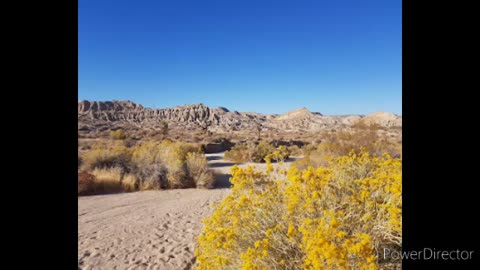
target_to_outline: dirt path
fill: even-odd
[[[190,269],[194,262],[195,239],[202,227],[201,220],[213,211],[209,204],[218,202],[229,193],[229,186],[230,169],[234,164],[223,159],[223,153],[206,154],[211,168],[215,170],[217,177],[217,184],[215,189],[206,190],[198,189],[190,189],[159,191],[150,191],[98,196],[78,197],[78,269]],[[265,164],[254,164],[260,168]],[[240,164],[242,168],[248,164]]]

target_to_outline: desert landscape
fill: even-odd
[[[195,237],[199,234],[202,227],[201,220],[211,214],[213,209],[212,205],[221,201],[229,192],[230,184],[229,180],[232,163],[224,160],[223,153],[206,154],[210,166],[217,174],[216,184],[213,189],[185,189],[141,192],[81,197],[79,199],[79,268],[84,269],[192,269],[195,263]],[[239,166],[244,167],[253,163],[246,163]],[[285,165],[292,163],[288,161]]]
[[[323,265],[330,269],[350,268],[357,269],[400,269],[400,262],[380,262],[375,252],[379,245],[391,245],[401,248],[401,116],[384,112],[362,115],[326,115],[303,108],[277,115],[231,111],[224,107],[210,108],[202,104],[186,105],[162,109],[146,108],[130,101],[78,101],[79,169],[78,230],[78,269],[302,269],[308,265],[316,269]],[[309,227],[312,222],[330,222],[330,227],[324,231],[318,231],[320,227]],[[308,235],[317,242],[306,245],[305,239]],[[326,246],[314,246],[322,242],[330,243]]]
[[[402,245],[402,1],[396,1],[174,1],[97,1],[78,2],[78,89],[77,104],[78,166],[78,269],[281,270],[402,269],[401,259],[381,251],[401,251]]]
[[[384,112],[378,112],[368,115],[323,115],[318,112],[312,112],[305,108],[296,109],[280,115],[276,114],[267,115],[253,112],[245,112],[231,111],[224,107],[210,108],[203,104],[184,105],[171,108],[159,109],[145,108],[141,105],[128,101],[108,101],[104,102],[83,100],[78,102],[78,122],[79,138],[91,138],[108,137],[111,130],[121,129],[135,139],[141,139],[148,137],[161,136],[166,126],[171,138],[178,139],[189,142],[200,142],[206,132],[216,139],[226,138],[236,141],[241,141],[261,136],[268,139],[307,140],[315,139],[315,133],[333,131],[366,125],[374,125],[379,127],[379,133],[401,140],[401,117],[392,113]]]

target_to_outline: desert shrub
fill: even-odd
[[[271,154],[276,150],[275,147],[264,141],[263,141],[258,144],[259,145],[250,144],[249,147],[249,161],[258,163],[262,162],[266,162],[264,160],[267,155]]]
[[[363,130],[376,131],[382,129],[383,129],[383,127],[377,123],[369,123],[364,121],[366,120],[362,119],[352,125],[352,128],[359,130]]]
[[[138,189],[142,191],[146,190],[150,190],[165,189],[168,187],[168,182],[166,176],[167,172],[164,166],[159,164],[153,164],[149,165],[145,165],[136,170],[136,174],[139,178],[139,184]]]
[[[130,192],[132,192],[138,190],[139,182],[137,175],[132,173],[126,173],[128,174],[124,174],[122,180],[122,185],[123,191]]]
[[[326,156],[322,153],[318,151],[313,151],[308,154],[308,155],[301,159],[297,160],[292,163],[292,165],[301,170],[307,169],[308,167],[312,167],[316,168],[320,166],[324,166],[328,164],[328,156]]]
[[[287,149],[288,153],[293,156],[298,156],[303,154],[303,153],[300,147],[296,145],[290,145],[292,146],[288,146]]]
[[[255,163],[265,162],[265,158],[269,155],[273,154],[277,150],[281,152],[279,153],[288,159],[287,149],[285,147],[281,146],[277,149],[267,142],[263,141],[257,144],[253,143],[246,143],[238,144],[232,147],[231,150],[225,152],[225,159],[230,160],[236,162],[257,162]],[[281,156],[276,156],[279,158]]]
[[[139,190],[147,190],[164,189],[168,188],[167,170],[165,166],[161,164],[146,164],[143,166],[139,166],[137,170],[137,175],[139,179]]]
[[[308,144],[303,147],[302,148],[302,154],[305,156],[307,156],[312,152],[317,150],[317,148],[316,144]]]
[[[371,154],[381,155],[388,152],[391,156],[395,156],[397,154],[395,151],[397,144],[390,140],[384,136],[380,136],[378,132],[378,127],[375,125],[371,125],[365,126],[361,125],[361,128],[355,128],[349,131],[341,131],[323,134],[324,143],[319,144],[318,150],[323,151],[326,155],[339,156],[347,155],[350,151],[354,150],[358,152],[361,148]]]
[[[205,227],[198,238],[196,250],[198,269],[377,269],[381,266],[376,251],[380,245],[391,245],[401,248],[402,201],[401,160],[392,158],[388,155],[377,157],[363,151],[358,154],[352,153],[347,156],[332,158],[327,166],[300,170],[292,166],[288,172],[256,171],[252,166],[244,169],[234,166],[231,181],[233,185],[231,192],[216,208],[213,214],[204,220]]]
[[[192,178],[188,174],[185,162],[179,159],[170,159],[165,161],[167,168],[167,173],[168,187],[173,189],[184,188],[191,188],[196,186]]]
[[[127,171],[131,170],[131,149],[128,148],[120,144],[109,145],[105,143],[101,143],[93,146],[90,150],[85,152],[82,158],[83,160],[83,166],[85,170],[90,171],[97,169],[103,169],[117,167],[121,168]]]
[[[95,176],[87,172],[83,171],[78,174],[78,195],[89,195],[94,193],[95,192],[94,188],[95,188],[94,184],[95,180]]]
[[[185,161],[188,153],[203,153],[202,144],[192,143],[177,143],[178,151],[179,151],[178,155],[181,157],[182,161]]]
[[[264,159],[267,163],[271,163],[272,161],[276,162],[280,162],[284,161],[289,158],[290,153],[287,148],[288,147],[283,146],[279,146],[276,150],[266,156]]]
[[[84,163],[82,167],[86,170],[92,173],[95,177],[95,183],[97,192],[102,193],[108,193],[126,191],[156,189],[179,188],[204,187],[211,187],[213,183],[213,174],[209,171],[207,161],[202,152],[200,145],[194,144],[189,144],[165,140],[161,142],[148,141],[135,145],[131,147],[127,147],[121,142],[97,144],[94,148],[86,152],[83,156]]]
[[[109,193],[116,193],[124,191],[124,188],[122,184],[122,179],[125,172],[122,168],[118,167],[113,167],[109,168],[97,168],[92,171],[92,173],[95,177],[95,189],[96,193],[102,193],[100,194]]]
[[[113,131],[110,132],[110,137],[115,140],[122,140],[126,138],[127,137],[124,131],[120,129]]]
[[[194,182],[196,187],[205,188],[212,188],[214,184],[214,176],[213,172],[208,168],[208,164],[206,159],[204,155],[202,155],[197,152],[188,152],[186,159],[186,166],[188,173],[188,175],[192,178]]]
[[[166,140],[160,143],[156,142],[145,142],[134,149],[133,154],[133,161],[138,170],[141,172],[142,184],[142,189],[171,188],[188,188],[196,186],[194,178],[199,176],[193,175],[194,172],[188,170],[187,157],[190,153],[198,153],[197,159],[203,158],[204,161],[207,162],[205,157],[202,153],[200,145],[172,142]]]
[[[135,175],[129,173],[125,173],[123,169],[118,167],[111,168],[98,168],[94,169],[91,173],[85,172],[79,173],[79,177],[78,181],[79,185],[78,191],[79,195],[91,195],[95,194],[116,193],[126,191],[132,191],[136,190],[137,183],[137,179]]]
[[[309,166],[316,167],[324,165],[327,163],[328,157],[337,157],[347,155],[352,151],[358,153],[361,151],[365,151],[372,155],[380,156],[386,153],[397,158],[401,157],[401,144],[394,142],[388,138],[379,136],[375,125],[367,125],[359,124],[359,127],[349,131],[343,131],[329,132],[322,134],[322,142],[317,145],[311,145],[305,146],[303,150],[304,154],[304,158],[295,162],[294,165],[301,169],[305,169]]]
[[[150,141],[143,142],[132,149],[133,162],[140,163],[158,163],[162,161],[173,159],[177,159],[185,162],[187,153],[192,152],[202,153],[201,147],[200,145],[184,143],[177,142],[173,142],[169,140],[163,140],[162,142]]]
[[[388,138],[381,138],[379,139],[373,143],[372,148],[370,151],[372,154],[381,155],[385,153],[387,153],[393,157],[400,158],[402,157],[402,143],[400,142],[394,142]]]
[[[245,144],[237,144],[234,146],[229,150],[224,152],[224,158],[235,162],[245,162],[249,161],[249,149],[247,145]]]

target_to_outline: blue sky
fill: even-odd
[[[327,0],[307,1],[229,0],[209,1],[205,0],[135,1],[79,0],[79,13],[78,98],[92,100],[131,100],[147,107],[161,108],[194,103],[203,103],[211,107],[224,106],[231,110],[267,113],[281,113],[301,107],[326,114],[365,114],[377,111],[385,111],[401,114],[402,65],[401,58],[401,0]]]

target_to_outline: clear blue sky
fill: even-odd
[[[147,107],[166,107],[196,103],[203,103],[209,106],[224,106],[231,110],[267,113],[281,113],[301,107],[327,114],[365,114],[381,110],[401,114],[401,67],[401,0],[319,0],[315,1],[221,0],[217,1],[197,0],[139,0],[135,1],[79,0],[79,65],[78,98],[92,100],[131,100]]]

